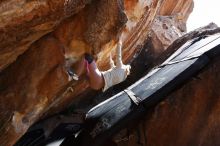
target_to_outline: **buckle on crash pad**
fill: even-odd
[[[128,89],[125,89],[124,91],[135,104],[138,105],[140,104],[142,100],[140,99],[142,98],[137,97],[134,92]]]

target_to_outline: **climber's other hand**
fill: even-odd
[[[130,65],[125,65],[126,67],[126,74],[129,75],[130,75],[130,71],[131,67]]]

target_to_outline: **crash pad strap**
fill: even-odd
[[[199,57],[208,51],[209,50],[205,50],[199,53],[192,55],[192,54],[201,49],[205,47],[211,43],[212,43],[217,40],[220,39],[220,36],[218,36],[218,37],[211,41],[201,46],[192,52],[187,56],[182,59],[174,61],[170,61],[159,66],[159,68],[161,68],[167,65],[177,64],[178,63],[189,60],[194,59]],[[183,50],[183,51],[174,56],[171,60],[179,55],[184,51],[186,50]],[[191,47],[189,46],[191,45],[187,46],[187,47]],[[196,43],[195,41],[194,43]],[[213,46],[212,48],[214,48]],[[218,44],[219,46],[219,43]]]
[[[128,89],[125,89],[124,91],[135,104],[138,105],[140,104],[142,100],[140,99],[142,98],[137,97],[134,92]]]
[[[171,65],[175,64],[186,61],[194,59],[199,57],[204,53],[196,55],[195,56],[187,57],[183,59],[175,61],[171,61],[167,63],[163,64],[157,67],[160,68],[161,68],[167,65]]]

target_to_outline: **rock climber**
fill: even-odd
[[[91,55],[87,54],[85,56],[85,60],[88,62],[87,67],[87,74],[89,79],[89,83],[91,88],[96,90],[103,89],[103,91],[105,91],[109,88],[125,80],[130,73],[130,65],[124,65],[122,62],[122,57],[121,53],[122,43],[120,40],[117,45],[116,56],[116,66],[113,61],[110,54],[110,63],[111,67],[109,70],[105,71],[100,71],[97,66]]]
[[[107,90],[109,88],[115,85],[120,83],[125,80],[130,73],[130,65],[124,65],[122,61],[122,55],[121,51],[122,47],[122,42],[120,39],[117,44],[116,51],[116,66],[113,61],[111,55],[110,56],[110,64],[111,68],[109,70],[105,71],[100,71],[97,66],[95,61],[92,56],[92,55],[86,53],[83,60],[86,70],[90,87],[93,89],[98,90],[102,89],[103,92]],[[80,75],[82,71],[78,71],[77,75]],[[81,67],[83,66],[81,65],[80,65]]]

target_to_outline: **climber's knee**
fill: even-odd
[[[99,90],[103,88],[104,86],[104,80],[102,76],[98,76],[100,77],[96,78],[96,80],[90,80],[90,82],[89,83],[91,88],[95,90]]]

